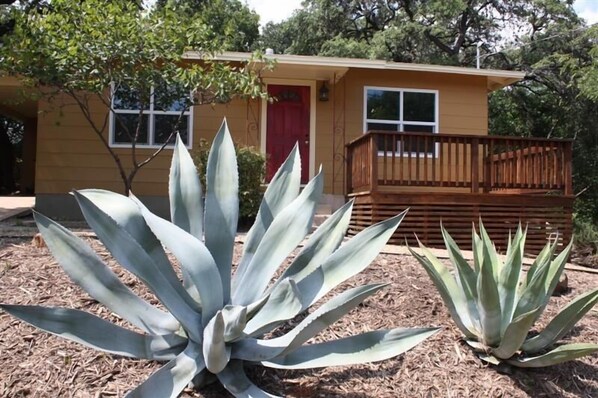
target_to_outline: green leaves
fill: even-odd
[[[577,298],[558,314],[539,335],[528,339],[528,333],[545,308],[563,270],[571,249],[571,243],[552,261],[552,257],[558,242],[549,242],[537,257],[525,277],[521,274],[526,233],[520,225],[514,236],[509,238],[505,263],[501,261],[487,232],[480,221],[480,235],[472,230],[473,250],[473,268],[467,263],[455,242],[444,228],[442,232],[456,275],[451,275],[447,268],[420,243],[424,256],[409,250],[425,268],[439,292],[456,324],[465,336],[468,344],[477,352],[480,359],[495,365],[505,361],[511,365],[525,367],[547,366],[579,357],[598,350],[598,345],[565,345],[535,358],[530,355],[548,348],[572,328],[579,319],[598,302],[598,289]]]

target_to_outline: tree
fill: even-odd
[[[259,37],[259,15],[254,11],[249,9],[247,5],[238,0],[160,0],[155,4],[158,9],[169,7],[186,17],[190,16],[198,19],[207,26],[212,34],[212,38],[222,43],[222,50],[233,51],[250,51]]]
[[[477,44],[482,42],[482,52],[489,54],[496,53],[510,38],[542,32],[549,23],[570,21],[576,17],[570,0],[523,0],[507,1],[467,0],[362,0],[349,2],[338,0],[305,0],[303,9],[295,12],[291,18],[280,23],[281,28],[273,24],[264,29],[263,41],[268,44],[272,41],[288,45],[281,52],[301,54],[342,54],[343,47],[348,50],[348,56],[362,54],[354,51],[356,46],[347,46],[347,41],[363,42],[369,47],[368,58],[374,58],[405,62],[417,62],[458,65],[470,65],[474,64]],[[290,37],[279,37],[282,31]]]
[[[598,223],[598,156],[598,135],[595,130],[598,125],[598,92],[592,79],[597,68],[595,43],[598,39],[598,29],[581,24],[575,25],[555,23],[544,31],[524,38],[520,47],[507,52],[507,58],[521,69],[527,71],[527,79],[507,89],[493,93],[490,98],[490,133],[538,137],[556,137],[573,139],[573,175],[574,189],[579,195],[576,201],[576,211],[581,218],[590,220],[594,223]]]
[[[145,10],[139,8],[136,2],[117,0],[106,2],[99,0],[53,0],[50,8],[28,12],[14,12],[15,30],[4,38],[5,44],[0,49],[0,63],[5,72],[23,78],[27,84],[40,88],[43,95],[51,99],[62,93],[79,108],[98,138],[114,160],[122,180],[125,193],[129,192],[138,171],[157,156],[175,137],[184,114],[193,105],[226,101],[237,95],[254,97],[262,95],[258,69],[249,64],[238,66],[212,61],[213,55],[222,48],[224,38],[215,39],[214,33],[202,22],[189,16],[185,18],[170,6]],[[138,143],[143,136],[145,109],[157,92],[163,105],[167,107],[174,105],[180,115],[160,132],[163,139],[159,148],[146,158],[139,158]],[[125,141],[130,142],[130,164],[126,166],[118,154],[112,149],[106,134],[110,112],[99,123],[92,115],[93,102],[99,102],[112,113]],[[115,96],[128,96],[125,100],[132,101],[139,110],[137,117],[126,117],[115,112]],[[183,58],[184,52],[196,50],[200,62],[186,62]]]

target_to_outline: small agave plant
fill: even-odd
[[[464,258],[458,246],[446,230],[442,228],[444,241],[454,268],[454,277],[449,271],[433,254],[419,242],[423,256],[410,249],[412,253],[424,267],[438,290],[455,323],[464,335],[466,341],[483,361],[496,365],[503,363],[519,367],[543,367],[578,358],[598,351],[598,344],[566,344],[553,348],[554,344],[572,328],[598,301],[598,289],[579,296],[561,310],[539,334],[530,335],[530,330],[543,312],[560,278],[571,249],[571,243],[554,259],[557,241],[547,244],[535,260],[525,276],[522,272],[523,252],[527,233],[519,226],[514,237],[510,236],[505,261],[501,261],[483,225],[480,220],[480,236],[473,229],[473,268]]]
[[[86,244],[66,229],[40,214],[34,214],[39,229],[50,250],[70,278],[98,301],[141,331],[130,330],[85,312],[73,309],[1,304],[5,311],[43,330],[106,352],[129,357],[170,361],[130,393],[128,397],[176,397],[190,383],[198,387],[217,378],[230,393],[237,397],[274,397],[253,384],[245,374],[245,364],[254,364],[283,369],[300,369],[353,364],[384,360],[403,353],[436,332],[434,328],[379,330],[322,343],[303,344],[385,286],[382,282],[345,290],[313,310],[293,328],[278,337],[264,338],[270,332],[307,310],[338,285],[367,267],[401,222],[404,213],[368,228],[340,247],[350,219],[352,203],[345,204],[313,233],[279,278],[273,280],[280,266],[310,231],[315,210],[322,193],[323,177],[321,172],[300,191],[300,160],[296,146],[269,184],[254,225],[247,235],[242,256],[235,273],[231,275],[238,214],[238,179],[234,145],[224,122],[209,153],[204,211],[202,188],[191,157],[179,139],[175,145],[169,184],[171,222],[154,215],[135,198],[100,190],[82,190],[74,193],[85,218],[100,240],[120,264],[146,284],[167,310],[155,307],[134,294]],[[181,265],[182,283],[171,265],[163,247],[167,248]]]

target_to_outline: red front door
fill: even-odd
[[[301,157],[302,184],[309,180],[309,149],[310,127],[310,86],[268,85],[268,95],[276,100],[269,102],[267,108],[267,119],[266,150],[268,158],[267,165],[267,181],[270,181],[279,167],[284,161],[296,143],[298,143]]]

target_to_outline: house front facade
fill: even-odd
[[[325,177],[324,204],[334,210],[349,198],[355,198],[357,215],[351,225],[354,232],[404,207],[424,203],[452,206],[455,201],[469,203],[473,208],[459,210],[480,216],[480,202],[505,201],[507,197],[551,194],[568,199],[557,203],[570,216],[571,193],[566,173],[566,143],[488,141],[488,94],[524,78],[521,72],[396,63],[381,61],[285,55],[272,55],[276,60],[275,67],[263,75],[267,92],[276,101],[235,99],[226,104],[195,106],[183,116],[183,135],[188,148],[195,149],[202,138],[211,141],[225,116],[236,144],[259,148],[268,158],[268,176],[282,162],[295,143],[299,144],[302,160],[302,177],[305,183],[322,165]],[[59,218],[73,218],[79,215],[69,192],[74,189],[99,188],[122,192],[122,183],[112,158],[92,131],[86,118],[75,105],[55,99],[51,102],[44,100],[28,105],[3,105],[0,112],[25,119],[29,138],[35,145],[27,146],[33,173],[31,179],[38,211]],[[168,148],[138,172],[133,184],[133,192],[160,213],[167,214],[167,183],[171,152]],[[138,144],[140,157],[151,154],[165,139],[162,127],[180,112],[175,105],[169,110],[145,109],[147,119]],[[108,121],[105,137],[127,166],[130,162],[128,144],[106,107],[98,102],[89,117]],[[419,217],[428,212],[430,227],[446,215],[415,206],[415,218],[405,222],[420,225]],[[140,111],[124,100],[114,104],[115,112],[125,120]],[[222,62],[244,62],[250,55],[243,53],[224,53],[217,57]],[[9,80],[3,77],[0,81],[0,102],[10,99]],[[190,62],[196,60],[193,53],[186,55]],[[559,229],[571,228],[559,221]],[[509,220],[515,220],[515,214],[509,211]],[[532,183],[533,173],[541,176]],[[411,228],[420,235],[426,231]],[[564,174],[556,176],[559,168]]]

